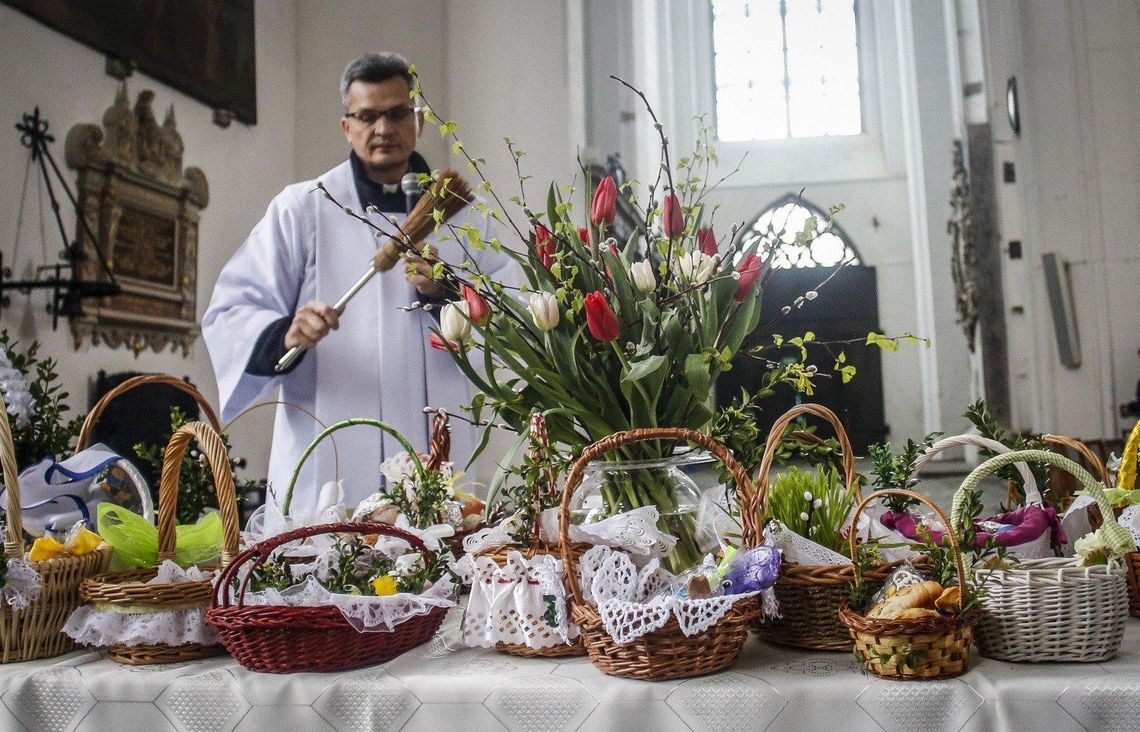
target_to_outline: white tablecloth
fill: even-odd
[[[932,682],[888,682],[861,674],[850,654],[798,652],[750,639],[733,669],[711,677],[655,683],[612,678],[596,671],[584,657],[561,660],[525,659],[461,646],[457,609],[434,640],[384,665],[343,673],[278,675],[248,672],[228,657],[168,666],[128,667],[87,652],[42,661],[0,666],[0,728],[42,730],[258,730],[397,729],[465,732],[469,730],[710,730],[716,732],[767,729],[840,730],[1089,730],[1140,730],[1140,621],[1131,620],[1121,653],[1109,662],[1098,664],[1015,665],[975,657],[971,670],[957,679]]]

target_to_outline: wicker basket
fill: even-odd
[[[215,588],[206,621],[215,626],[226,650],[243,666],[253,671],[275,673],[339,671],[385,662],[431,639],[438,630],[448,609],[440,607],[404,621],[391,631],[358,632],[335,606],[293,607],[273,605],[245,606],[244,600],[252,573],[280,546],[288,542],[328,533],[382,534],[404,539],[431,564],[435,558],[418,537],[386,524],[372,523],[339,523],[305,527],[273,537],[242,552],[223,573]],[[231,591],[241,567],[250,562],[252,566],[241,582],[234,602]]]
[[[854,642],[855,653],[870,673],[886,679],[936,679],[953,677],[964,673],[968,665],[970,646],[973,641],[972,625],[978,615],[977,610],[958,615],[900,619],[869,618],[852,609],[845,599],[839,608],[838,617],[848,629]],[[901,489],[886,489],[874,493],[861,500],[856,510],[856,516],[871,502],[885,495],[899,495],[917,499],[932,509],[946,527],[952,526],[940,509],[920,494]],[[954,531],[947,528],[954,554],[959,587],[965,587],[965,573],[959,543]],[[851,532],[849,539],[852,557],[856,551],[856,532]],[[857,579],[861,575],[857,563],[854,568]]]
[[[141,386],[163,384],[177,389],[194,398],[201,412],[200,421],[206,421],[212,429],[220,433],[223,431],[215,412],[203,395],[191,384],[174,376],[166,374],[144,374],[127,379],[103,395],[95,404],[85,419],[77,438],[76,453],[87,447],[96,424],[110,403],[123,394]]]
[[[223,527],[223,547],[220,567],[200,567],[205,570],[223,568],[238,553],[239,535],[234,482],[229,458],[221,438],[213,428],[203,422],[190,422],[175,430],[166,448],[159,488],[158,537],[158,564],[175,557],[176,539],[175,524],[180,468],[184,452],[192,438],[196,440],[212,471]],[[97,608],[135,614],[205,607],[210,603],[211,579],[165,584],[146,584],[158,574],[156,567],[101,574],[85,581],[80,588],[81,599]],[[220,654],[221,646],[189,643],[176,646],[157,644],[113,645],[106,650],[110,658],[123,664],[138,665],[179,662]]]
[[[29,562],[41,576],[43,586],[38,598],[23,610],[17,611],[4,602],[0,602],[0,644],[2,651],[1,663],[12,663],[57,656],[75,649],[75,644],[61,630],[70,614],[80,605],[79,584],[88,577],[106,569],[111,553],[110,547],[103,545],[93,552],[80,556],[61,556],[38,562]],[[0,407],[0,459],[6,491],[6,518],[4,560],[24,557],[23,529],[18,474],[13,437],[6,409]]]
[[[578,581],[576,556],[569,538],[570,498],[581,483],[586,468],[591,461],[623,445],[648,440],[688,441],[708,450],[734,475],[742,505],[742,543],[745,548],[757,546],[760,539],[756,498],[745,468],[739,464],[725,446],[705,435],[692,430],[677,428],[644,428],[616,433],[587,447],[573,464],[565,485],[560,510],[560,536],[565,580],[570,590],[570,620],[580,625],[581,637],[591,662],[600,670],[610,675],[646,680],[665,680],[691,677],[715,673],[732,665],[746,640],[749,625],[760,613],[758,598],[748,598],[738,601],[721,620],[704,632],[691,636],[684,636],[675,618],[671,618],[663,627],[627,644],[617,644],[605,630],[597,606],[585,602]]]
[[[1010,569],[973,568],[973,581],[977,584],[985,583],[985,593],[981,602],[983,617],[977,629],[977,644],[983,656],[1011,661],[1031,661],[1095,662],[1111,658],[1119,650],[1128,616],[1128,591],[1123,566],[1080,567],[1078,559],[1023,560]],[[1107,519],[1102,527],[1112,544],[1131,544],[1128,533],[1117,524],[1099,482],[1075,462],[1055,453],[1038,450],[1024,450],[1005,454],[990,459],[971,472],[955,495],[951,519],[955,526],[960,519],[967,492],[975,490],[981,480],[1003,467],[1021,461],[1045,462],[1067,471],[1079,480],[1085,492],[1095,498]]]
[[[815,566],[785,562],[781,566],[780,577],[775,586],[781,617],[757,622],[754,629],[762,639],[775,643],[817,650],[851,650],[851,636],[835,615],[835,610],[848,596],[848,585],[855,580],[854,569],[848,565]],[[792,408],[774,423],[768,434],[777,438],[769,440],[759,467],[756,486],[757,496],[762,501],[761,516],[766,516],[769,475],[779,447],[779,437],[793,421],[802,416],[811,415],[821,418],[832,425],[840,445],[840,469],[845,485],[854,486],[856,500],[861,498],[853,448],[838,416],[826,407],[814,404],[804,404]],[[866,574],[865,580],[872,582],[885,580],[897,563],[878,565]],[[807,433],[796,433],[802,437]]]
[[[1140,448],[1140,421],[1131,432],[1122,450],[1121,465],[1117,478],[1116,487],[1133,491],[1136,487],[1137,461]],[[1135,617],[1140,617],[1140,552],[1131,552],[1125,555],[1126,575],[1129,592],[1129,613]],[[1113,486],[1106,471],[1101,464],[1101,472],[1106,486]],[[1088,455],[1081,453],[1088,461],[1091,450]]]

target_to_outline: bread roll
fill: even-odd
[[[938,611],[930,608],[920,607],[922,608],[910,608],[902,611],[893,618],[896,619],[905,619],[925,617],[938,617],[939,615]]]
[[[935,602],[936,608],[946,611],[953,611],[958,609],[961,603],[961,592],[959,587],[955,586],[945,589]]]
[[[942,586],[936,581],[927,581],[920,584],[909,585],[903,588],[893,595],[885,599],[871,609],[867,616],[873,618],[896,618],[904,610],[924,607],[933,609],[935,601],[939,598],[943,590]]]

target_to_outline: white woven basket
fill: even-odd
[[[1119,650],[1128,616],[1128,590],[1123,566],[1117,563],[1107,566],[1080,567],[1077,559],[1036,559],[1021,561],[1012,568],[998,569],[973,568],[974,583],[986,583],[982,601],[983,617],[976,629],[976,642],[982,656],[1016,662],[1095,662],[1111,658]],[[1100,483],[1076,463],[1055,453],[1037,450],[1027,450],[1003,454],[986,461],[965,479],[954,498],[951,522],[956,527],[960,522],[967,492],[974,490],[983,478],[1009,464],[1024,461],[1046,462],[1072,473],[1081,483],[1085,491],[1095,499],[1106,517],[1105,529],[1106,541],[1120,553],[1132,544],[1131,537],[1116,523]]]

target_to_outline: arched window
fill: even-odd
[[[743,231],[741,235],[745,252],[758,245],[758,251],[766,257],[775,252],[771,267],[783,269],[859,265],[863,263],[848,235],[837,224],[828,225],[828,214],[796,194],[789,193],[762,210]],[[806,243],[796,244],[796,238],[814,215],[818,236]]]
[[[863,130],[857,8],[857,0],[711,0],[717,135],[722,142],[845,135],[859,135]]]

